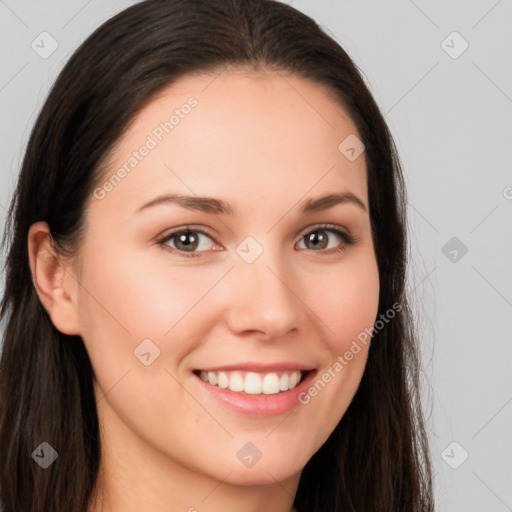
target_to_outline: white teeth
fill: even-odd
[[[265,374],[262,384],[262,389],[264,394],[274,394],[279,393],[280,389],[279,388],[280,379],[276,373]]]
[[[284,373],[281,376],[279,384],[279,388],[281,391],[285,391],[289,389],[289,378],[288,374]]]
[[[261,377],[256,373],[252,372],[248,372],[245,379],[244,386],[244,391],[249,394],[261,394],[262,386]]]
[[[241,376],[241,375],[237,373],[233,373],[230,378],[229,381],[229,388],[231,391],[235,391],[239,392],[244,390],[244,381]]]
[[[228,387],[229,385],[229,380],[226,374],[227,373],[221,372],[218,375],[218,386],[224,389]]]
[[[276,394],[280,392],[295,388],[300,381],[303,373],[299,370],[294,371],[262,373],[238,371],[222,371],[218,372],[214,371],[201,371],[199,375],[202,380],[212,385],[225,389],[229,388],[231,391],[240,392],[244,392],[247,394]]]

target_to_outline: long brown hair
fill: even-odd
[[[431,464],[420,399],[420,360],[414,324],[405,292],[406,254],[406,200],[404,182],[396,148],[383,117],[354,63],[342,48],[309,17],[283,3],[272,0],[147,0],[132,6],[105,22],[78,48],[59,75],[37,119],[28,142],[2,242],[7,248],[6,281],[0,318],[5,325],[0,374],[0,499],[4,512],[86,512],[96,482],[100,460],[100,437],[93,387],[94,372],[81,337],[63,335],[53,325],[32,284],[27,248],[28,227],[40,220],[48,222],[57,250],[73,253],[79,244],[87,200],[101,177],[102,165],[134,115],[160,90],[186,74],[198,71],[221,71],[227,64],[290,72],[328,87],[352,118],[365,145],[371,225],[380,277],[379,316],[400,303],[401,309],[383,329],[374,331],[363,378],[350,406],[326,443],[315,453],[303,470],[295,500],[297,512],[429,512],[433,510]],[[58,451],[58,460],[44,471],[32,461],[31,454],[44,440]]]

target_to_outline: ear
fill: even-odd
[[[58,254],[55,250],[49,227],[46,222],[40,221],[31,226],[28,233],[28,252],[32,279],[40,300],[50,317],[55,327],[64,334],[71,335],[80,335],[77,306],[77,298],[78,282],[69,260]]]

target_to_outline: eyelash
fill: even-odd
[[[341,246],[327,250],[317,251],[311,251],[314,252],[318,252],[322,254],[327,254],[340,253],[348,250],[349,246],[355,245],[358,241],[356,237],[341,230],[336,225],[328,224],[323,224],[314,227],[302,235],[300,240],[302,240],[305,236],[315,232],[324,230],[325,231],[333,232],[343,240],[345,244]],[[211,235],[205,231],[201,229],[184,226],[186,227],[179,228],[165,235],[157,240],[157,244],[161,246],[165,250],[170,251],[186,258],[199,257],[201,253],[207,251],[201,251],[190,253],[173,248],[167,245],[167,242],[177,235],[182,234],[190,233],[190,232],[203,234],[217,243]]]

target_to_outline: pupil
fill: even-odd
[[[198,241],[194,234],[190,232],[189,232],[181,234],[178,238],[179,242],[179,243],[186,247],[191,248],[189,247],[195,248],[197,247],[197,243]],[[191,242],[186,241],[188,237],[194,238],[195,240]]]
[[[309,241],[314,243],[316,247],[326,248],[326,241],[327,239],[325,235],[322,231],[318,231],[320,232],[312,233],[309,236]],[[315,233],[321,233],[320,236],[319,236]]]

